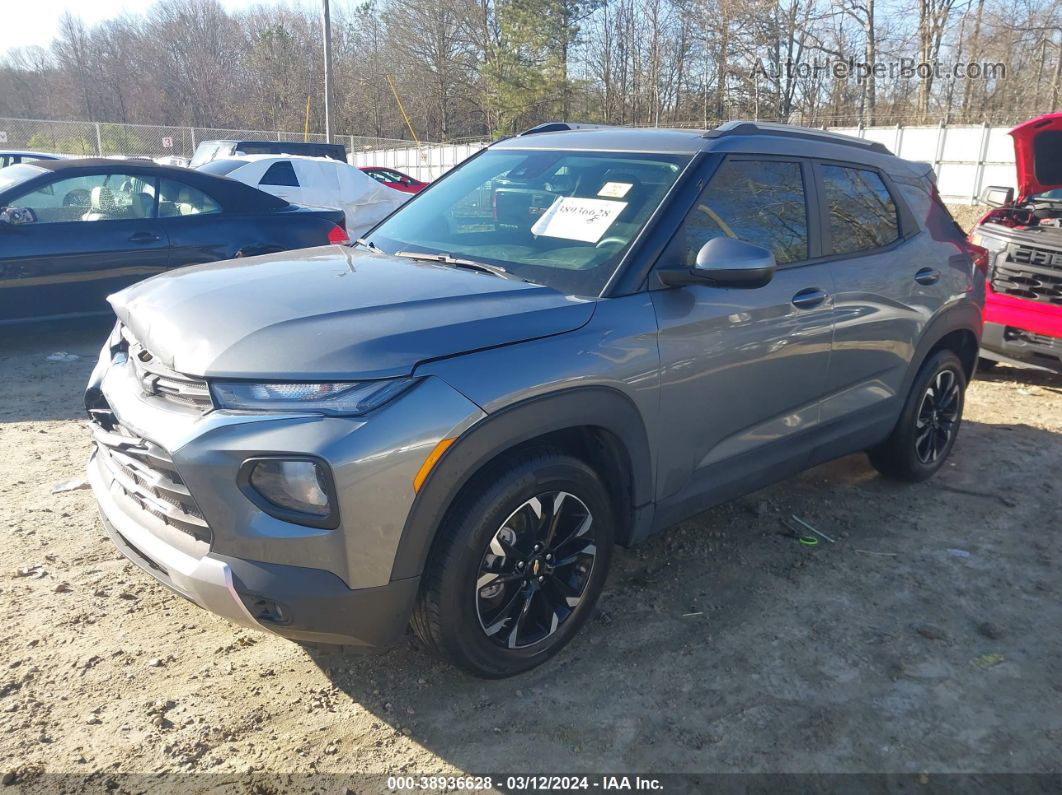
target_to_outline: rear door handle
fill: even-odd
[[[129,242],[141,244],[147,244],[156,242],[160,240],[160,236],[154,233],[148,232],[136,232],[128,238]]]
[[[931,285],[936,283],[940,278],[940,272],[932,268],[927,267],[918,271],[915,276],[915,281],[923,285]]]
[[[823,303],[827,297],[827,293],[819,288],[805,288],[794,295],[792,299],[792,304],[799,309],[811,309]]]

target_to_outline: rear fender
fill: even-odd
[[[940,312],[930,323],[921,338],[904,379],[899,395],[902,396],[901,405],[905,399],[918,372],[930,353],[947,335],[957,331],[968,331],[973,334],[979,345],[982,333],[983,323],[981,308],[971,301],[961,301],[950,306]]]

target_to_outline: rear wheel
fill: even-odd
[[[613,544],[613,518],[608,494],[595,472],[582,461],[554,449],[543,449],[508,461],[465,491],[449,513],[426,565],[412,628],[428,648],[475,675],[491,678],[510,676],[545,662],[571,639],[591,612],[605,581]]]
[[[942,350],[930,357],[923,365],[914,381],[899,420],[892,433],[884,443],[869,452],[871,464],[886,476],[909,481],[921,481],[930,477],[943,466],[953,447],[961,422],[966,382],[963,366],[957,355],[949,350]]]

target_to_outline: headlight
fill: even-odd
[[[327,465],[313,457],[263,457],[245,460],[238,476],[238,483],[247,497],[265,512],[283,520],[311,526],[332,528],[337,525],[338,519],[333,481]]]
[[[362,382],[267,383],[237,382],[213,382],[211,388],[215,403],[219,408],[228,409],[285,412],[305,412],[335,415],[358,415],[367,413],[392,399],[411,385],[415,379],[405,378]]]

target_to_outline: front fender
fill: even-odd
[[[481,468],[497,456],[522,443],[549,433],[577,427],[601,428],[611,433],[621,441],[627,455],[630,472],[631,505],[635,508],[651,503],[653,491],[652,466],[647,432],[640,413],[630,398],[614,388],[595,386],[573,388],[524,400],[490,415],[464,432],[447,451],[421,488],[409,514],[395,558],[391,579],[395,580],[420,575],[442,518],[460,491]],[[637,528],[630,535],[639,535]]]

